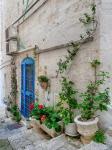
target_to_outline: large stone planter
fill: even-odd
[[[82,121],[80,120],[80,116],[77,116],[74,120],[77,126],[77,130],[81,135],[81,140],[83,144],[89,144],[91,142],[92,138],[97,130],[98,130],[98,124],[97,126],[99,119],[97,117],[92,120],[88,121]]]
[[[63,129],[63,123],[61,122],[59,122],[60,126],[61,124],[62,130],[61,132],[56,132],[54,128],[50,129],[45,126],[45,125],[40,123],[40,121],[33,119],[32,120],[32,125],[35,131],[38,127],[40,128],[45,132],[52,137],[54,137],[58,136],[62,133]]]
[[[70,136],[74,137],[78,135],[76,127],[76,124],[74,123],[70,123],[67,125],[65,125],[65,134]]]

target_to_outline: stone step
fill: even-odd
[[[21,133],[16,133],[8,138],[9,141],[13,148],[13,149],[18,150],[30,149],[28,150],[32,149],[31,148],[35,150],[35,146],[39,144],[47,141],[47,139],[46,139],[40,134],[38,134],[31,131],[33,130],[28,130],[26,129],[20,132]]]
[[[107,146],[107,145],[97,143],[93,142],[89,143],[91,144],[86,145],[79,149],[80,150],[109,150]]]
[[[59,136],[50,140],[50,141],[43,143],[40,144],[35,147],[35,149],[42,150],[77,150],[77,148],[68,143],[67,138],[66,139],[65,135],[60,135],[62,136]]]
[[[12,146],[13,149],[18,150],[76,150],[78,149],[74,146],[68,143],[68,141],[64,134],[55,138],[54,138],[50,140],[44,138],[43,135],[32,132],[32,130],[28,130],[19,134],[16,134],[8,138],[9,141]]]
[[[25,127],[22,127],[22,128],[11,130],[11,131],[6,128],[4,128],[0,129],[0,139],[7,139],[7,138],[16,134],[16,135],[22,133],[24,133],[26,131]]]

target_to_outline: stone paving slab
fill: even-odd
[[[28,149],[30,150],[31,148],[35,150],[36,145],[40,144],[42,142],[46,142],[47,140],[43,138],[40,134],[35,134],[37,133],[32,132],[32,130],[27,130],[27,131],[16,134],[8,138],[9,141],[14,149],[16,150],[23,149],[21,150]]]
[[[12,150],[12,148],[8,141],[9,140],[0,140],[0,150]]]
[[[68,143],[66,138],[65,135],[60,135],[62,136],[59,136],[55,138],[54,138],[51,140],[45,143],[42,143],[36,146],[36,149],[39,150],[77,150],[77,148],[73,146]]]
[[[107,146],[107,145],[95,143],[96,142],[91,142],[90,144],[86,145],[79,149],[80,150],[109,150]]]

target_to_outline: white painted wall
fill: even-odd
[[[7,98],[10,92],[9,93],[10,89],[10,56],[9,58],[6,54],[6,48],[5,44],[6,46],[5,39],[5,27],[7,22],[5,21],[6,17],[5,19],[6,11],[5,12],[6,8],[6,4],[5,2],[7,1],[3,0],[0,0],[0,16],[1,14],[0,19],[0,100],[4,100],[2,99]],[[5,75],[7,78],[6,80],[8,81],[5,81]]]
[[[110,77],[107,81],[105,87],[102,88],[110,87],[108,88],[110,88],[110,92],[111,104],[112,102],[112,0],[101,0],[100,15],[100,48],[99,55],[102,63],[101,70],[104,70],[110,73]],[[107,112],[101,113],[101,125],[106,128],[109,128],[107,127],[112,126],[112,108],[110,105],[109,107],[109,111]]]

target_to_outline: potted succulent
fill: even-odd
[[[49,84],[49,80],[47,76],[43,75],[42,75],[38,77],[38,80],[43,90],[44,88],[46,90]]]
[[[57,103],[57,108],[59,108],[58,111],[59,114],[62,119],[65,126],[65,134],[69,135],[70,136],[77,136],[76,126],[73,120],[74,116],[74,109],[78,108],[77,107],[77,102],[76,97],[77,91],[72,87],[74,86],[73,82],[69,80],[64,77],[62,79],[62,88],[60,93],[59,94],[60,100],[58,104]]]
[[[41,104],[35,103],[36,104],[32,104],[30,105],[31,115],[33,118],[34,119],[38,121],[36,121],[36,125],[38,125],[38,126],[52,137],[54,137],[58,135],[62,132],[62,125],[61,121],[60,123],[61,119],[54,108],[52,107],[47,107]]]
[[[89,144],[92,139],[92,138],[98,129],[98,123],[99,119],[96,115],[96,112],[99,111],[107,111],[108,107],[109,102],[110,104],[109,97],[109,93],[108,88],[102,91],[99,90],[101,85],[103,85],[105,81],[106,78],[108,78],[108,73],[106,72],[100,72],[97,76],[95,73],[95,80],[93,83],[92,81],[88,84],[86,92],[82,93],[81,96],[82,100],[79,104],[78,106],[81,111],[81,115],[80,115],[75,118],[75,122],[77,125],[77,129],[78,131],[81,135],[81,141],[85,144]],[[94,61],[91,65],[95,67],[95,70],[96,68],[98,64],[99,66],[98,61],[94,60]],[[96,63],[96,67],[95,65]],[[95,71],[96,74],[96,70]],[[94,63],[94,66],[93,64]]]

